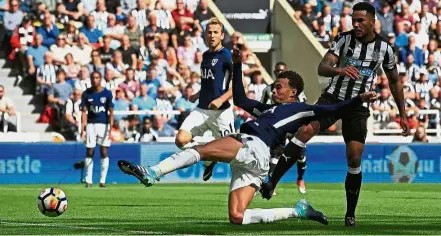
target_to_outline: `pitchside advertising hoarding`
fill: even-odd
[[[7,144],[0,144],[0,184],[42,184],[81,183],[81,170],[73,168],[76,162],[84,160],[86,150],[82,143],[57,143]],[[363,156],[362,167],[364,183],[400,182],[409,183],[441,183],[441,146],[437,144],[419,144],[403,145],[381,144],[367,144]],[[110,162],[108,177],[108,183],[139,183],[136,178],[124,174],[117,168],[117,161],[123,159],[147,166],[156,164],[179,150],[173,143],[157,143],[155,144],[113,144],[109,150]],[[306,182],[318,182],[343,183],[346,175],[345,145],[341,144],[309,144],[307,148],[307,170],[305,176]],[[172,173],[161,179],[161,183],[174,182],[202,182],[202,176],[204,168],[203,163],[201,162],[193,166]],[[231,171],[228,164],[220,163],[215,167],[213,177],[209,182],[228,182],[231,177]],[[94,159],[94,183],[98,182],[100,171],[99,151],[97,148]],[[286,182],[295,182],[297,175],[296,167],[293,167],[281,181]]]
[[[270,0],[217,0],[215,2],[217,6],[224,16],[230,23],[236,31],[239,31],[243,33],[269,33],[270,17]]]

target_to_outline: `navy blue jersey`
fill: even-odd
[[[241,68],[241,64],[234,64],[233,69],[233,103],[258,118],[255,120],[249,121],[241,125],[240,129],[242,133],[253,135],[258,137],[272,149],[276,148],[278,145],[283,144],[288,133],[295,134],[301,126],[310,122],[324,117],[337,116],[342,113],[348,108],[363,104],[359,95],[354,98],[334,105],[311,105],[304,103],[289,103],[277,105],[264,104],[255,100],[247,98],[243,86],[241,77],[242,73]]]
[[[230,51],[224,47],[219,50],[214,52],[208,51],[204,52],[203,56],[203,60],[201,66],[201,88],[199,98],[199,102],[198,107],[202,109],[208,109],[210,103],[224,94],[228,90],[229,82],[231,81],[232,71],[232,55]],[[228,100],[218,109],[225,109],[231,106]]]
[[[109,124],[109,116],[108,112],[110,108],[113,108],[113,99],[112,92],[104,88],[101,92],[97,92],[90,88],[85,90],[82,95],[81,106],[86,108],[88,113],[87,116],[87,123],[98,123]]]

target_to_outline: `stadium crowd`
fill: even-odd
[[[35,82],[36,96],[44,101],[46,106],[38,122],[50,123],[53,129],[69,134],[71,139],[78,139],[79,116],[81,95],[91,84],[90,74],[96,70],[103,76],[103,86],[112,91],[114,98],[115,111],[143,110],[166,111],[178,110],[182,114],[146,115],[115,115],[115,124],[111,131],[112,140],[116,142],[120,141],[147,142],[163,136],[174,136],[182,121],[197,104],[189,102],[189,96],[199,91],[200,87],[202,53],[207,50],[203,37],[205,25],[215,15],[208,9],[208,0],[50,0],[24,1],[12,0],[0,6],[6,42],[10,40],[9,59],[13,61],[19,76]],[[244,73],[250,86],[250,96],[259,96],[265,86],[258,65],[250,59],[251,51],[247,49],[242,35],[237,32],[224,39],[229,46],[240,43],[245,45],[244,62]],[[239,120],[247,119],[246,114],[238,110]]]
[[[441,110],[441,55],[440,51],[441,43],[441,2],[437,0],[404,0],[392,1],[368,0],[377,10],[375,30],[377,34],[395,46],[399,74],[404,85],[408,120],[411,128],[415,129],[419,127],[426,128],[436,128],[437,122],[435,115],[431,114],[420,114],[422,110]],[[308,27],[325,48],[329,48],[333,38],[338,34],[352,29],[351,13],[352,5],[362,1],[358,0],[288,0],[295,12],[295,19]],[[376,128],[400,129],[399,120],[397,113],[398,109],[392,98],[389,88],[387,78],[381,69],[377,71],[377,80],[374,89],[382,95],[379,100],[372,104]]]
[[[205,25],[214,15],[209,9],[207,0],[16,0],[0,1],[0,18],[4,26],[0,38],[10,42],[7,47],[8,54],[20,76],[35,83],[36,96],[47,104],[38,122],[50,123],[54,130],[65,132],[72,139],[80,138],[77,132],[80,118],[77,114],[82,92],[91,86],[90,73],[97,70],[104,78],[103,86],[112,91],[114,96],[115,111],[145,110],[166,111],[179,110],[181,115],[115,115],[116,121],[111,133],[112,141],[151,141],[162,136],[174,136],[182,121],[197,104],[189,102],[189,96],[200,89],[200,66],[203,52],[207,49],[203,37]],[[406,90],[405,95],[410,127],[436,128],[437,122],[434,115],[419,114],[420,110],[441,109],[441,70],[440,66],[441,54],[438,48],[441,44],[441,5],[435,0],[380,1],[369,0],[378,10],[376,32],[395,46],[400,74]],[[295,10],[295,19],[306,24],[323,46],[327,47],[337,34],[351,29],[351,7],[360,0],[349,1],[333,0],[288,0]],[[390,94],[387,80],[383,72],[379,69],[375,89],[382,97],[372,105],[376,128],[400,129],[397,108]],[[225,39],[228,47],[237,44],[244,44],[243,70],[248,87],[248,96],[259,100],[266,85],[261,75],[259,62],[252,60],[252,52],[248,50],[241,34],[237,32]],[[236,107],[236,129],[251,116]]]

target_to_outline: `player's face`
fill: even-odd
[[[369,14],[365,11],[354,11],[352,15],[352,23],[355,34],[357,39],[361,39],[367,36],[373,32],[375,24],[375,18]]]
[[[211,24],[209,25],[208,25],[206,33],[206,41],[210,49],[216,49],[221,43],[224,37],[224,33],[222,33],[222,30],[220,25],[215,24]]]
[[[273,100],[275,104],[286,103],[295,101],[296,94],[296,90],[291,88],[289,85],[289,80],[285,78],[278,78],[274,84],[272,99]]]
[[[92,84],[94,88],[97,88],[101,86],[101,77],[102,76],[98,75],[98,73],[94,73],[93,75],[92,73]]]

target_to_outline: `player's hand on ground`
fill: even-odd
[[[364,102],[372,102],[378,99],[379,95],[380,94],[378,94],[374,91],[369,91],[371,92],[366,92],[360,95],[361,100]]]
[[[338,75],[343,76],[347,76],[351,79],[356,80],[357,78],[358,80],[359,74],[358,70],[355,67],[351,66],[347,66],[349,67],[339,68],[338,69]]]
[[[223,102],[218,99],[216,99],[212,101],[209,105],[209,109],[214,110],[220,109],[219,108],[222,104]]]
[[[411,135],[410,134],[411,132],[409,126],[407,119],[408,118],[402,117],[400,121],[401,128],[403,129],[402,135],[405,136]]]
[[[239,63],[243,62],[242,61],[242,54],[240,50],[236,47],[233,48],[232,60],[234,64]]]

